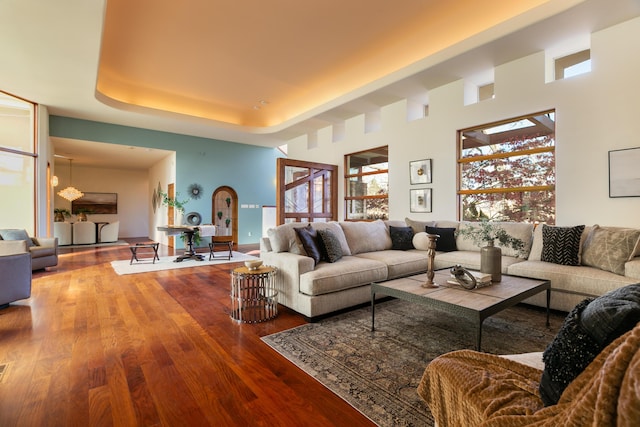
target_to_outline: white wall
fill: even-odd
[[[167,210],[167,206],[157,206],[154,212],[151,199],[152,194],[157,191],[159,184],[163,192],[167,192],[168,184],[176,182],[176,153],[173,153],[154,165],[149,171],[149,179],[147,191],[149,195],[148,201],[149,209],[149,224],[148,235],[152,240],[166,245],[168,241],[167,233],[156,230],[158,226],[166,226],[168,223]]]
[[[458,81],[429,91],[429,117],[407,123],[407,103],[403,101],[384,107],[381,112],[381,126],[377,132],[365,133],[364,115],[346,120],[344,140],[332,142],[332,127],[322,129],[309,142],[305,136],[288,141],[289,158],[335,164],[339,166],[339,175],[344,176],[343,158],[345,154],[389,144],[390,172],[390,219],[402,219],[407,216],[418,219],[457,219],[456,190],[456,130],[552,109],[556,109],[556,173],[557,225],[596,224],[640,227],[640,198],[608,198],[608,150],[640,147],[640,139],[637,132],[640,65],[640,17],[591,35],[592,73],[545,84],[545,53],[540,52],[500,66],[495,69],[495,99],[464,106],[464,80]],[[409,161],[433,158],[433,185],[411,186],[409,182]],[[409,188],[433,188],[433,212],[424,214],[409,213]],[[344,198],[344,181],[339,181],[339,201]],[[339,218],[344,218],[344,207],[340,205]]]

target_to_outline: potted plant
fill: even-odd
[[[226,218],[225,223],[227,228],[229,228],[229,225],[231,221],[230,218]]]
[[[222,211],[218,211],[217,214],[218,219],[221,220],[223,215],[223,212]]]
[[[169,197],[167,193],[163,192],[159,192],[162,199],[162,203],[164,206],[171,207],[183,213],[185,210],[185,206],[189,199],[185,199],[183,202],[178,199],[179,193],[178,191],[174,197]]]
[[[193,235],[193,242],[194,248],[198,248],[200,244],[202,239],[199,233],[199,230],[195,230],[194,234]],[[187,237],[183,232],[180,236],[181,241],[182,239],[183,245],[186,245],[187,239]]]
[[[231,202],[231,198],[229,197],[228,196],[225,200],[227,207],[230,207]]]
[[[57,222],[64,222],[65,218],[69,218],[71,217],[71,213],[68,209],[60,208],[55,208],[54,211],[54,221]]]
[[[93,214],[93,211],[90,209],[81,207],[76,209],[77,220],[78,222],[82,222],[87,221],[87,214]]]

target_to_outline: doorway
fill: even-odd
[[[212,196],[212,224],[217,226],[216,236],[212,237],[212,241],[223,242],[231,240],[235,246],[238,244],[238,197],[236,191],[232,188],[228,186],[221,186],[216,189]]]

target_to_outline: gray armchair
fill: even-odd
[[[31,281],[32,275],[31,260],[31,256],[27,250],[27,242],[23,240],[18,240],[14,241],[1,241],[0,248],[0,309],[5,308],[12,302],[22,299],[30,298],[31,293]]]
[[[29,237],[27,233],[24,229],[0,229],[0,245],[4,245],[8,242],[15,241],[25,241],[27,246],[27,252],[31,254],[32,262],[32,270],[39,270],[48,267],[56,266],[58,262],[58,242],[57,238],[33,237]]]

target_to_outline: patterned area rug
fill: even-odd
[[[376,330],[371,332],[371,308],[364,308],[264,337],[263,341],[342,398],[378,425],[383,426],[433,426],[433,420],[427,407],[417,394],[416,389],[427,364],[438,355],[455,350],[475,347],[476,327],[470,322],[461,320],[452,315],[399,300],[391,300],[376,305]],[[545,311],[527,306],[516,306],[487,319],[483,324],[482,351],[497,354],[507,354],[543,351],[558,331],[565,315],[552,312],[550,328],[545,327]]]

